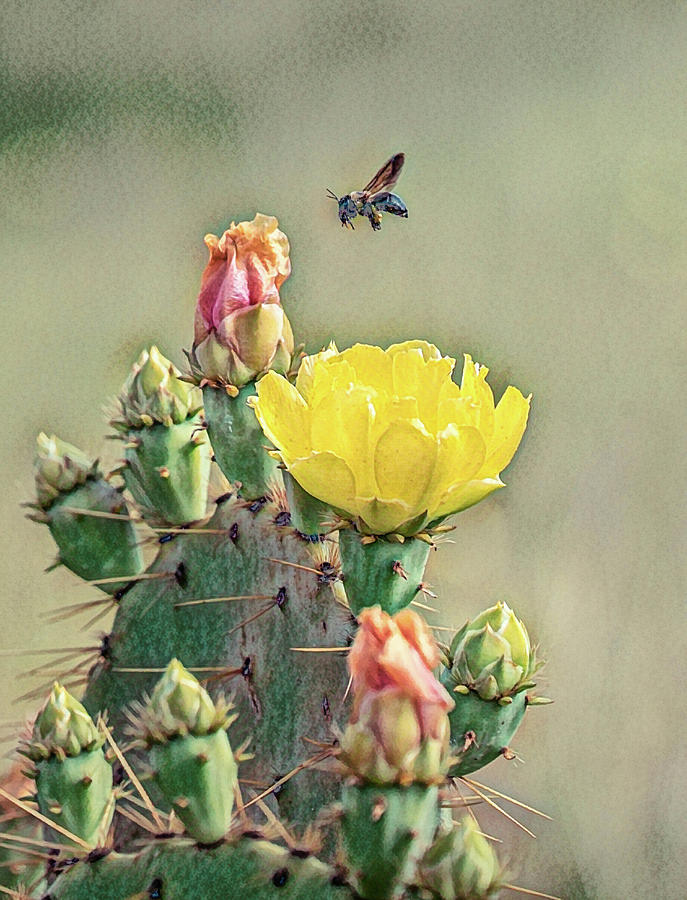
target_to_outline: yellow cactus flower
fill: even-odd
[[[303,360],[294,386],[284,377],[270,371],[258,382],[255,409],[264,433],[279,451],[283,463],[303,489],[354,521],[359,531],[375,534],[398,533],[410,536],[476,503],[503,485],[499,475],[512,459],[525,430],[530,403],[517,388],[508,387],[497,406],[486,380],[487,370],[466,354],[460,388],[451,378],[456,360],[443,356],[435,346],[423,341],[406,341],[387,348],[358,344],[339,353],[334,346]]]

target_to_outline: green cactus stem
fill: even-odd
[[[37,717],[31,739],[22,747],[22,752],[35,762],[36,795],[40,811],[53,822],[61,826],[93,848],[104,843],[114,812],[113,771],[102,750],[103,739],[82,704],[56,682],[47,701]],[[53,840],[66,840],[57,830],[48,828],[48,836]]]
[[[50,900],[148,900],[155,897],[161,900],[269,900],[342,900],[353,896],[349,888],[340,884],[333,870],[312,856],[303,857],[267,841],[246,836],[232,843],[227,842],[210,848],[199,847],[179,838],[157,841],[136,854],[111,854],[92,861],[84,860],[68,868],[50,888]]]
[[[286,495],[291,515],[291,522],[297,530],[306,535],[314,535],[325,531],[324,523],[333,519],[334,514],[330,507],[308,494],[285,468],[282,473]]]
[[[459,824],[453,823],[446,829],[441,831],[419,865],[421,885],[432,893],[439,900],[490,900],[499,894],[501,877],[500,867],[495,853],[488,841],[479,831],[476,821],[470,816],[465,816]]]
[[[152,689],[171,658],[177,658],[198,677],[206,679],[209,692],[231,691],[238,718],[232,729],[232,743],[237,747],[249,738],[255,758],[242,765],[242,775],[268,787],[319,752],[310,741],[332,744],[335,727],[348,712],[342,703],[348,680],[345,652],[301,652],[291,648],[346,648],[355,626],[348,610],[334,599],[327,576],[318,576],[309,545],[289,525],[275,525],[276,511],[270,504],[246,503],[232,497],[221,501],[204,531],[165,536],[151,570],[168,576],[139,582],[121,599],[113,625],[108,659],[100,662],[91,674],[83,703],[93,712],[108,708],[112,730],[126,726],[126,707]],[[339,786],[332,774],[309,767],[274,791],[283,817],[301,828],[313,821],[322,807],[338,797]],[[331,543],[311,545],[321,554]]]
[[[232,397],[224,387],[218,387],[208,384],[202,389],[209,436],[217,463],[228,480],[241,483],[241,496],[250,501],[269,495],[275,481],[278,485],[282,481],[277,462],[267,451],[270,443],[264,435],[253,410],[248,403],[249,398],[255,396],[255,385],[251,382],[243,387]]]
[[[222,839],[230,827],[237,783],[237,764],[225,730],[236,716],[227,716],[228,706],[221,698],[216,705],[193,675],[174,658],[157,685],[148,704],[139,707],[139,716],[134,726],[134,733],[143,733],[143,739],[149,746],[149,757],[154,779],[169,804],[183,823],[190,836],[201,843],[210,844]]]
[[[152,522],[181,525],[204,518],[207,511],[207,497],[211,460],[211,450],[205,431],[200,394],[197,388],[180,380],[178,371],[154,346],[144,352],[132,368],[119,397],[120,413],[111,423],[125,441],[125,461],[121,470],[126,485],[146,518]]]
[[[440,676],[440,680],[455,699],[455,708],[448,713],[451,730],[451,755],[457,760],[448,771],[451,777],[463,776],[475,771],[491,762],[508,751],[510,743],[523,720],[527,706],[527,697],[524,692],[514,696],[511,703],[502,704],[495,700],[484,700],[475,692],[470,690],[466,693],[454,692],[455,680],[446,669]]]
[[[363,608],[379,604],[388,614],[393,614],[410,604],[420,591],[431,546],[423,541],[413,538],[400,542],[379,538],[369,540],[350,527],[339,532],[339,544],[345,590],[351,610],[356,616]]]
[[[348,878],[358,895],[365,900],[395,900],[405,895],[406,888],[415,883],[417,863],[432,843],[439,822],[438,787],[420,784],[402,785],[376,785],[349,783],[344,786],[342,797],[343,811],[341,822],[344,848],[349,869]]]
[[[133,523],[128,519],[129,511],[121,493],[103,477],[96,461],[90,460],[77,448],[57,438],[42,433],[38,436],[35,469],[38,511],[30,517],[47,525],[58,548],[59,562],[84,579],[92,581],[139,574],[143,568],[143,559]],[[127,583],[123,581],[102,584],[100,589],[114,594]]]

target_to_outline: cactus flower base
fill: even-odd
[[[364,544],[361,536],[354,528],[340,530],[339,543],[346,593],[352,612],[356,615],[364,608],[379,604],[390,615],[409,605],[419,592],[431,547],[423,541],[411,537],[402,543],[380,539]]]
[[[496,700],[483,700],[474,690],[466,694],[452,692],[455,703],[454,709],[448,713],[451,727],[451,752],[459,761],[448,771],[451,777],[466,775],[486,765],[499,757],[508,746],[520,725],[525,714],[527,704],[526,691],[512,696],[512,702],[502,705]],[[455,683],[446,672],[440,679],[451,693]]]
[[[366,900],[394,900],[404,895],[405,887],[414,881],[417,862],[430,846],[439,823],[438,787],[420,784],[392,785],[346,784],[342,794],[343,809],[342,828],[344,845],[349,863],[349,880],[359,895]]]

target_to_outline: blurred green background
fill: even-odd
[[[509,488],[458,518],[454,541],[433,558],[429,575],[452,625],[500,598],[516,606],[549,659],[542,687],[557,703],[531,713],[515,744],[522,763],[495,762],[481,779],[548,811],[554,823],[522,817],[539,835],[534,841],[501,818],[485,817],[488,830],[502,838],[515,882],[567,898],[684,898],[686,878],[685,797],[685,634],[684,399],[687,262],[687,6],[672,2],[312,2],[11,2],[2,3],[0,174],[2,318],[4,332],[2,646],[7,649],[93,643],[72,624],[47,625],[48,610],[90,596],[67,572],[41,573],[54,554],[47,531],[25,520],[18,504],[32,496],[31,461],[35,434],[45,428],[112,462],[101,413],[143,344],[153,340],[180,365],[191,338],[195,295],[206,256],[202,235],[260,211],[277,215],[292,244],[293,274],[281,292],[296,332],[314,350],[335,336],[340,346],[423,336],[454,356],[467,350],[489,367],[497,394],[510,382],[534,395],[531,424],[515,461],[504,476]],[[382,231],[342,232],[326,187],[340,194],[361,187],[388,156],[401,149],[408,159],[398,187],[411,212],[407,222],[387,217]],[[14,721],[37,705],[10,701],[39,682],[14,678],[24,659],[3,657],[2,716]]]

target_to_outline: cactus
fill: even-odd
[[[482,368],[466,354],[460,386],[451,378],[455,361],[424,341],[408,341],[386,349],[358,344],[340,353],[333,344],[318,354],[293,359],[293,337],[278,294],[290,271],[288,242],[272,217],[232,226],[222,237],[205,237],[211,255],[200,286],[189,372],[183,374],[153,346],[143,351],[124,383],[112,425],[124,444],[124,460],[108,475],[76,448],[43,435],[38,439],[36,520],[49,525],[64,564],[108,593],[98,601],[84,600],[83,611],[115,612],[79,701],[56,683],[20,749],[30,760],[36,795],[29,801],[4,788],[0,796],[24,814],[7,827],[4,852],[18,860],[0,871],[0,884],[24,897],[119,900],[273,897],[397,900],[408,897],[491,898],[505,886],[497,858],[471,818],[452,822],[458,778],[473,802],[496,802],[465,776],[504,753],[528,706],[547,701],[530,693],[537,664],[526,629],[504,603],[486,610],[443,647],[412,605],[426,591],[424,568],[447,519],[504,486],[499,475],[514,455],[526,425],[530,400],[510,386],[496,405]],[[10,835],[23,834],[28,846],[39,847],[34,816],[50,849],[47,865],[20,863]],[[155,552],[144,572],[141,546]]]

